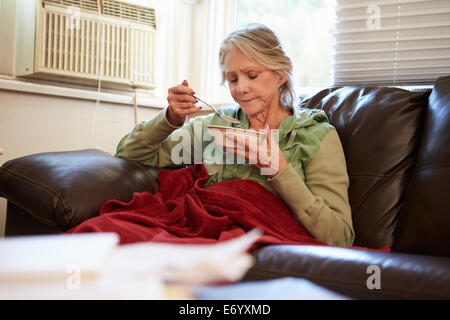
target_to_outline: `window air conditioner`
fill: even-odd
[[[15,75],[83,84],[95,84],[100,80],[112,87],[133,86],[150,89],[154,88],[155,40],[156,24],[155,9],[121,1],[113,0],[17,0],[17,13]]]

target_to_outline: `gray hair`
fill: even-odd
[[[219,63],[222,74],[222,84],[226,82],[225,61],[226,55],[234,48],[238,48],[248,57],[254,60],[264,66],[286,77],[285,83],[280,86],[280,104],[289,110],[293,108],[295,97],[293,70],[293,65],[292,61],[287,55],[277,35],[269,28],[262,24],[250,24],[245,27],[235,31],[228,35],[222,42],[219,53]]]

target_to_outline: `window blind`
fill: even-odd
[[[335,38],[333,58],[333,81],[335,86],[364,84],[387,85],[432,85],[437,77],[450,74],[450,0],[377,0],[373,1],[353,0],[337,0]]]

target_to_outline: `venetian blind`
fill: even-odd
[[[436,78],[450,74],[450,0],[377,0],[373,1],[353,0],[337,0],[337,13],[333,68],[334,78],[334,85],[370,84],[389,85],[422,85],[433,84]]]

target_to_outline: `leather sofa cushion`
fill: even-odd
[[[40,222],[64,231],[79,224],[87,219],[98,215],[100,206],[107,200],[116,199],[123,201],[131,200],[132,192],[155,192],[158,187],[154,176],[150,174],[149,170],[140,164],[114,157],[105,152],[93,149],[76,151],[40,153],[11,160],[5,163],[0,169],[0,196],[5,197],[16,206],[26,211],[34,218]]]
[[[422,128],[429,92],[412,92],[396,88],[368,86],[346,87],[324,90],[301,102],[301,106],[309,108],[318,108],[324,110],[340,136],[346,158],[349,177],[350,181],[349,196],[355,233],[355,245],[373,248],[393,245],[398,214],[402,205],[407,182],[416,156],[422,133]]]
[[[395,250],[425,254],[450,256],[450,203],[449,199],[450,191],[450,76],[437,79],[429,100],[429,105],[426,116],[424,135],[417,162],[405,198],[405,204],[400,213],[395,245]]]

